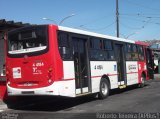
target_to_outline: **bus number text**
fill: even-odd
[[[103,66],[101,65],[95,65],[94,68],[96,70],[102,70],[103,68]]]

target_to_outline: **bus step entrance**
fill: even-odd
[[[85,92],[87,93],[76,94],[76,97],[83,96],[90,94],[93,94],[90,92]]]
[[[123,89],[126,88],[126,85],[119,85],[119,87],[118,85],[119,89]]]

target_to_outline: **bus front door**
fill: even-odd
[[[91,85],[90,81],[89,64],[89,60],[87,48],[87,39],[83,39],[74,37],[72,38],[73,44],[73,54],[74,58],[75,74],[75,79],[76,93],[77,95],[86,93],[90,92],[90,83]]]
[[[148,74],[150,79],[154,79],[154,57],[152,53],[152,50],[148,48],[146,48],[146,62]]]
[[[126,86],[126,75],[125,64],[124,51],[124,47],[123,49],[124,45],[122,44],[115,44],[115,50],[116,54],[117,66],[118,80],[119,89],[120,88],[125,88]]]

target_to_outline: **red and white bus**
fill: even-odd
[[[20,28],[8,32],[6,65],[7,83],[8,96],[29,95],[47,95],[60,96],[75,97],[83,95],[98,93],[100,98],[106,98],[108,95],[110,90],[118,88],[124,88],[131,85],[138,84],[143,86],[146,80],[149,80],[150,76],[148,72],[148,63],[152,63],[152,58],[151,54],[145,55],[152,52],[145,46],[130,40],[109,36],[86,31],[70,28],[60,26],[50,25],[37,25]]]

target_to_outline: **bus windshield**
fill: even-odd
[[[25,54],[29,54],[35,52],[43,51],[43,50],[47,49],[48,40],[47,35],[47,26],[43,26],[45,25],[41,26],[32,26],[26,27],[9,32],[8,37],[8,54],[11,55]]]

